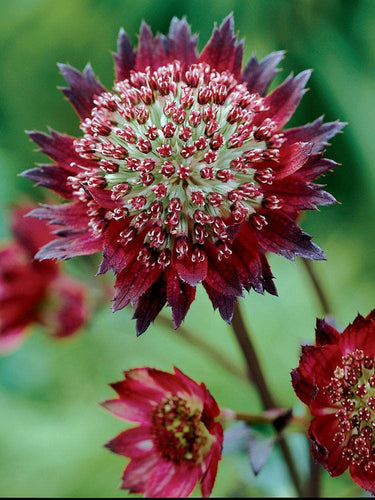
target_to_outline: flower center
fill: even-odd
[[[350,463],[364,466],[366,471],[375,473],[375,438],[374,434],[375,424],[375,360],[373,355],[365,356],[362,350],[357,349],[353,352],[342,357],[342,362],[335,370],[330,383],[325,389],[333,405],[341,408],[335,414],[338,421],[337,431],[333,439],[338,443],[344,445],[342,456]]]
[[[200,411],[191,409],[186,401],[174,396],[163,401],[154,411],[152,418],[152,434],[155,445],[164,458],[177,464],[181,464],[185,462],[194,463],[201,463],[204,459],[211,446],[213,438],[202,421]]]
[[[252,218],[256,228],[261,229],[267,220],[255,212],[262,204],[273,209],[280,209],[281,203],[276,196],[264,197],[261,185],[273,183],[273,168],[264,168],[265,160],[270,164],[278,160],[279,148],[283,142],[282,134],[275,134],[276,124],[268,118],[260,124],[253,124],[257,113],[265,110],[264,99],[255,93],[251,93],[228,72],[219,73],[203,63],[191,66],[184,72],[177,61],[156,71],[132,72],[130,78],[116,83],[113,92],[105,92],[96,98],[92,116],[80,125],[85,135],[75,143],[76,150],[82,157],[98,161],[98,170],[85,171],[70,179],[79,199],[87,201],[92,231],[99,236],[110,218],[130,221],[120,238],[121,244],[126,245],[139,233],[143,233],[146,254],[151,249],[164,256],[164,265],[168,264],[170,252],[175,248],[180,256],[187,250],[187,241],[194,246],[199,259],[199,248],[208,239],[217,246],[220,259],[231,254],[228,226]],[[85,184],[89,188],[110,190],[112,201],[116,203],[116,208],[109,210],[100,209],[84,188]],[[264,167],[257,170],[260,161]]]

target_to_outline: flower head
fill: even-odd
[[[112,451],[131,459],[123,474],[121,488],[127,489],[134,493],[143,493],[145,497],[187,497],[199,481],[203,497],[209,496],[213,487],[221,454],[223,432],[221,424],[215,421],[220,412],[216,402],[203,383],[199,385],[194,381],[175,368],[173,374],[150,368],[143,367],[126,371],[124,380],[111,385],[119,397],[104,402],[103,406],[122,419],[138,423],[139,426],[126,430],[105,445]]]
[[[242,71],[242,45],[233,33],[233,19],[229,15],[213,33],[211,39],[199,56],[196,46],[197,36],[192,36],[185,20],[172,19],[168,37],[153,36],[147,25],[142,24],[138,49],[134,51],[126,33],[121,29],[115,58],[116,82],[109,92],[96,80],[90,66],[81,73],[67,65],[59,66],[70,87],[62,90],[80,115],[82,136],[74,138],[52,131],[51,136],[31,131],[30,136],[57,164],[27,171],[23,175],[71,200],[69,204],[43,207],[34,211],[34,215],[65,227],[61,237],[41,250],[37,257],[61,259],[103,251],[103,259],[99,273],[112,269],[117,276],[113,304],[115,312],[128,304],[136,305],[137,332],[142,333],[166,303],[171,307],[175,328],[182,322],[195,296],[196,284],[202,283],[214,306],[229,323],[232,318],[234,301],[247,290],[277,294],[264,252],[270,251],[292,259],[297,255],[312,259],[323,259],[324,254],[294,222],[301,211],[335,203],[334,198],[311,181],[336,165],[333,161],[323,158],[322,148],[344,125],[338,122],[324,124],[321,118],[303,127],[284,130],[284,126],[293,114],[305,90],[310,71],[304,71],[294,78],[290,76],[270,94],[266,93],[284,53],[274,52],[260,62],[253,56]]]
[[[308,433],[312,443],[312,455],[334,476],[340,475],[349,467],[352,478],[363,488],[375,495],[375,315],[375,309],[365,318],[359,315],[341,334],[334,328],[323,320],[317,320],[316,337],[316,346],[303,346],[299,367],[292,372],[293,385],[298,397],[309,406],[313,419]]]
[[[86,303],[86,289],[79,283],[60,272],[59,265],[50,260],[34,261],[33,256],[44,245],[52,240],[51,227],[42,221],[25,217],[32,207],[27,204],[19,207],[12,212],[12,229],[14,236],[14,240],[0,248],[0,352],[13,349],[22,341],[29,326],[34,323],[40,323],[55,336],[61,337],[70,335],[78,330],[86,320],[89,312]]]

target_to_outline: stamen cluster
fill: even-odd
[[[177,396],[173,396],[162,402],[155,410],[152,417],[152,434],[156,447],[165,459],[173,461],[177,465],[187,461],[196,464],[202,462],[206,453],[211,445],[210,435],[201,419],[201,411],[192,409],[186,400],[182,399]]]
[[[117,82],[113,92],[104,92],[95,99],[91,117],[84,120],[80,126],[86,134],[75,142],[76,151],[85,159],[98,160],[98,170],[84,171],[69,179],[78,199],[87,202],[91,230],[98,236],[105,228],[105,220],[131,218],[129,226],[120,235],[121,244],[126,245],[144,230],[144,245],[139,251],[139,258],[148,263],[151,251],[158,252],[158,264],[164,268],[169,264],[171,251],[176,244],[176,253],[181,257],[189,251],[189,242],[193,244],[195,260],[206,258],[199,248],[208,238],[218,246],[220,259],[231,254],[228,225],[242,222],[252,217],[256,228],[261,229],[267,221],[263,216],[256,214],[256,208],[263,204],[271,209],[281,208],[281,202],[276,196],[264,197],[261,184],[271,184],[273,179],[272,167],[256,172],[256,162],[277,162],[280,147],[283,141],[282,134],[274,134],[277,125],[268,117],[259,125],[254,125],[253,120],[257,113],[265,110],[264,99],[256,93],[251,93],[228,72],[217,72],[205,63],[194,64],[184,73],[178,61],[154,70],[147,69],[143,72],[132,71],[129,79]],[[90,191],[98,189],[110,190],[112,201],[116,203],[114,210],[105,210],[93,201]]]
[[[374,434],[375,424],[375,360],[373,355],[367,356],[360,348],[342,357],[341,364],[334,370],[334,375],[325,390],[332,404],[341,408],[334,414],[338,421],[337,430],[334,436],[334,441],[344,445],[341,456],[350,463],[361,465],[369,472],[375,472],[375,438]]]

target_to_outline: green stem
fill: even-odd
[[[243,319],[238,301],[235,305],[235,310],[232,325],[233,330],[238,343],[241,349],[246,362],[249,381],[254,383],[257,388],[263,405],[266,410],[272,409],[278,407],[264,377],[261,367],[248,330]],[[288,444],[284,436],[280,435],[279,440],[279,445],[289,472],[290,477],[296,489],[298,496],[303,497],[304,493],[301,487],[299,478],[295,464]]]
[[[330,315],[332,310],[329,300],[319,279],[317,275],[313,266],[312,262],[306,259],[302,259],[302,262],[305,268],[314,288],[317,297],[323,312],[326,315]]]

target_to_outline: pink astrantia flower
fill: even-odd
[[[283,130],[304,94],[310,70],[289,77],[271,93],[266,95],[284,52],[274,52],[259,62],[254,55],[242,70],[243,47],[234,34],[232,16],[228,16],[213,35],[199,56],[196,39],[185,20],[172,19],[168,36],[153,36],[148,25],[142,24],[138,48],[134,51],[125,32],[121,29],[115,59],[116,80],[113,90],[107,91],[95,77],[89,64],[82,74],[70,66],[59,66],[70,87],[62,89],[80,116],[83,136],[75,138],[52,131],[50,135],[31,131],[30,136],[56,164],[26,171],[23,175],[54,191],[71,202],[58,206],[44,206],[34,211],[35,216],[63,226],[60,237],[42,249],[37,257],[63,259],[75,256],[104,252],[99,274],[112,269],[116,275],[113,310],[117,311],[130,303],[136,305],[137,333],[143,333],[166,303],[171,307],[175,328],[180,325],[195,297],[196,285],[202,283],[213,305],[228,323],[232,318],[234,301],[247,290],[277,294],[265,253],[271,251],[292,260],[297,255],[311,259],[324,259],[324,254],[294,222],[300,212],[335,203],[335,199],[312,181],[335,166],[334,161],[323,158],[322,148],[344,125],[339,122],[326,123],[320,118],[306,126]]]
[[[51,241],[54,237],[49,226],[45,222],[25,217],[32,207],[27,205],[15,209],[12,214],[12,229],[15,239],[0,248],[0,352],[8,351],[17,347],[24,338],[28,327],[35,323],[40,323],[52,334],[58,337],[68,336],[76,332],[85,322],[89,313],[86,301],[87,291],[81,284],[61,273],[59,265],[51,260],[34,261],[33,256],[41,247]]]
[[[317,320],[316,337],[316,346],[303,346],[299,367],[292,372],[293,385],[297,395],[308,406],[313,417],[309,431],[309,436],[312,442],[312,456],[327,469],[333,477],[340,475],[349,467],[352,478],[363,488],[375,495],[375,315],[375,309],[365,318],[359,315],[341,334],[334,328],[323,320]]]
[[[215,480],[223,442],[223,430],[221,424],[214,420],[220,415],[219,407],[203,383],[199,385],[194,381],[175,368],[173,374],[151,368],[143,367],[126,371],[124,380],[111,385],[119,397],[104,402],[103,406],[120,418],[140,424],[121,433],[105,445],[112,451],[131,459],[123,474],[121,488],[129,490],[134,493],[142,493],[146,497],[187,497],[199,481],[203,497],[208,497],[212,490]]]

